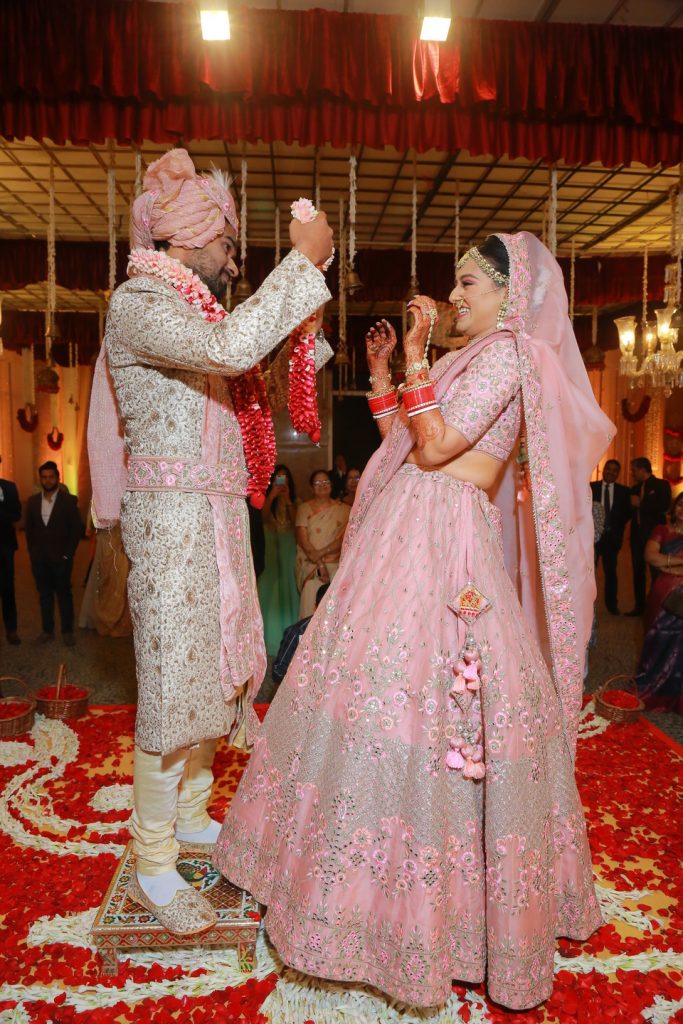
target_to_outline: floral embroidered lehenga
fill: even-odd
[[[573,767],[585,645],[590,631],[594,585],[589,475],[609,439],[611,425],[596,406],[576,345],[565,317],[539,356],[533,345],[546,312],[554,324],[561,272],[543,246],[526,234],[502,237],[511,256],[510,313],[504,329],[440,360],[431,371],[443,417],[472,443],[508,465],[494,505],[475,485],[404,462],[413,441],[398,422],[369,464],[360,484],[337,576],[314,616],[266,718],[215,849],[214,862],[233,881],[267,904],[266,930],[284,961],[303,972],[335,980],[365,982],[408,1004],[427,1007],[447,1000],[453,980],[487,982],[490,998],[515,1009],[530,1007],[549,997],[556,935],[586,939],[600,923],[584,822]],[[517,505],[511,458],[523,414],[529,452],[532,500]],[[571,452],[550,449],[560,416],[567,431],[585,431]],[[537,530],[516,521],[534,512]],[[535,632],[547,623],[547,641]]]

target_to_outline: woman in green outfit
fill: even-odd
[[[295,487],[291,472],[285,464],[275,466],[262,511],[265,535],[265,568],[258,581],[258,590],[264,624],[266,650],[269,655],[276,655],[284,629],[298,619],[299,599],[294,570],[296,553],[296,543],[294,530],[297,507]]]

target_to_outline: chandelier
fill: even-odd
[[[619,373],[628,378],[630,387],[643,386],[647,383],[651,388],[662,388],[665,397],[669,397],[675,387],[683,387],[683,349],[678,348],[679,330],[683,325],[683,311],[680,307],[681,264],[679,251],[675,262],[666,266],[664,307],[655,310],[656,323],[648,320],[647,311],[647,280],[648,254],[646,249],[644,256],[643,283],[643,310],[639,332],[635,316],[623,316],[613,320],[618,330],[621,355]],[[641,354],[636,355],[637,334],[641,341]],[[677,231],[678,246],[680,250],[680,235]]]

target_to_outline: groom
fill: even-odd
[[[138,696],[134,760],[134,808],[131,827],[136,866],[129,894],[175,934],[194,934],[209,928],[217,918],[212,908],[175,870],[180,841],[214,843],[220,826],[206,813],[213,780],[212,763],[219,736],[243,741],[247,705],[264,672],[265,652],[249,542],[245,455],[242,436],[227,384],[251,369],[331,297],[319,267],[332,253],[332,234],[323,213],[306,225],[293,220],[289,230],[293,249],[252,297],[225,319],[213,300],[224,298],[230,278],[235,278],[238,225],[234,201],[221,174],[198,176],[186,150],[174,149],[150,166],[131,214],[133,249],[129,271],[133,276],[112,294],[104,342],[93,389],[89,442],[95,511],[106,524],[120,516],[125,549],[131,563],[128,587],[135,643]],[[128,477],[116,474],[116,410],[124,432]],[[112,382],[117,406],[105,386]]]

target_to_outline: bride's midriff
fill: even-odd
[[[502,473],[505,463],[483,452],[468,450],[451,460],[439,465],[423,465],[420,460],[420,454],[417,448],[413,449],[404,461],[417,465],[426,472],[435,471],[442,472],[456,479],[466,481],[485,491],[489,491],[497,481]]]

